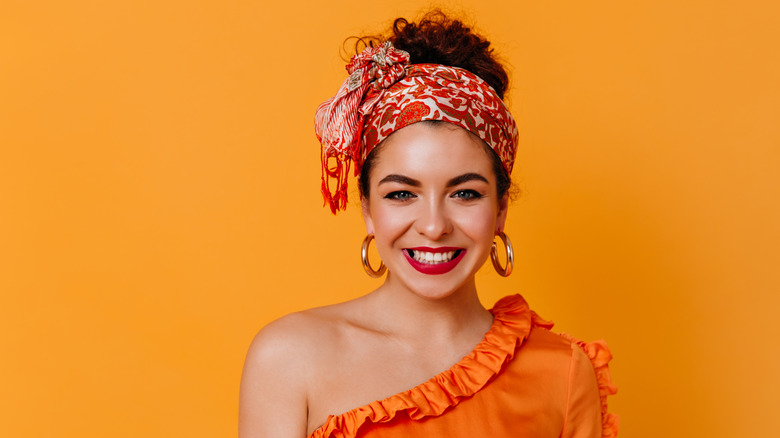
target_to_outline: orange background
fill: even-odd
[[[236,428],[238,386],[244,353],[254,333],[270,320],[292,311],[356,297],[379,284],[364,275],[357,259],[364,232],[357,207],[336,218],[321,206],[318,149],[312,126],[314,107],[333,94],[345,75],[338,51],[345,36],[382,30],[395,15],[415,16],[426,3],[337,0],[311,3],[242,1],[33,2],[4,0],[0,12],[0,435],[11,437],[233,436]],[[451,3],[491,39],[511,68],[510,104],[521,128],[521,145],[514,177],[524,192],[512,207],[507,230],[518,252],[516,273],[502,280],[487,265],[477,277],[485,305],[508,293],[522,292],[538,312],[582,339],[606,338],[614,352],[613,377],[621,392],[610,404],[622,417],[622,437],[767,436],[778,434],[780,307],[780,34],[774,2],[650,1],[471,2]]]

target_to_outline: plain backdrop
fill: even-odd
[[[334,93],[345,76],[342,43],[348,35],[382,32],[396,16],[416,17],[431,4],[417,1],[374,2],[345,0],[319,2],[221,1],[3,1],[0,7],[0,437],[208,437],[236,435],[239,377],[246,348],[261,326],[287,313],[356,297],[381,284],[362,273],[358,252],[364,233],[353,183],[349,210],[335,218],[321,203],[319,149],[312,127],[315,107]],[[499,278],[488,263],[477,276],[481,299],[488,308],[503,295],[521,292],[540,315],[557,322],[556,328],[586,340],[606,339],[615,355],[611,372],[620,392],[609,404],[621,417],[623,437],[717,437],[776,436],[780,388],[780,321],[780,65],[778,9],[771,1],[461,1],[442,4],[472,23],[491,40],[511,71],[510,105],[522,133],[514,179],[523,193],[511,207],[507,229],[516,249],[516,271],[507,279]]]

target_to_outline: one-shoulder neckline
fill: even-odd
[[[382,423],[390,421],[400,412],[405,412],[410,418],[415,420],[431,416],[439,416],[465,399],[477,393],[498,375],[514,355],[516,350],[528,336],[533,325],[539,325],[549,328],[552,324],[542,321],[530,309],[523,297],[517,294],[504,297],[498,301],[490,311],[494,318],[492,325],[472,351],[448,369],[434,376],[425,382],[410,389],[350,410],[339,415],[329,415],[324,424],[313,431],[308,438],[330,438],[337,430],[341,432],[339,436],[355,437],[360,427],[367,423]]]

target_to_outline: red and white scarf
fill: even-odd
[[[433,120],[450,122],[475,134],[497,153],[508,173],[512,170],[518,142],[518,131],[515,122],[508,109],[491,86],[477,76],[464,69],[435,64],[410,64],[409,54],[393,47],[389,41],[381,46],[367,49],[355,56],[347,66],[349,75],[335,96],[319,105],[315,117],[315,131],[322,147],[322,194],[334,214],[347,206],[347,179],[351,162],[355,162],[355,175],[359,174],[362,165],[370,151],[396,130],[420,121]],[[335,191],[330,188],[330,178],[336,179]]]

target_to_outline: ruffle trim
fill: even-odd
[[[365,423],[384,423],[390,421],[398,414],[404,412],[412,419],[417,420],[425,417],[442,415],[448,409],[457,405],[460,401],[477,393],[494,378],[513,357],[518,347],[526,338],[535,324],[549,329],[553,324],[542,320],[529,308],[525,300],[519,294],[501,298],[490,312],[494,315],[494,322],[480,343],[466,356],[446,371],[411,389],[384,399],[351,410],[342,414],[329,416],[324,424],[313,432],[308,438],[354,438]]]
[[[596,375],[600,395],[602,422],[602,438],[612,438],[617,437],[619,426],[619,419],[618,415],[608,412],[608,406],[607,397],[617,393],[617,388],[612,382],[608,364],[613,357],[605,341],[601,340],[587,343],[565,333],[561,333],[560,335],[574,344],[578,345],[586,354],[593,365]]]

